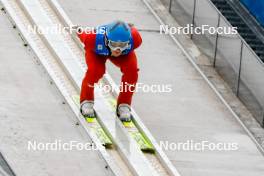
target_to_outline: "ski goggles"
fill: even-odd
[[[122,52],[127,49],[129,48],[129,42],[118,42],[108,41],[108,47],[112,50],[118,50],[118,49],[122,51],[120,52]]]

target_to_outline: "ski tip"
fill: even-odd
[[[108,149],[112,149],[113,147],[113,143],[112,142],[109,142],[101,144],[106,148]]]
[[[155,154],[155,149],[151,147],[149,148],[141,148],[141,151],[145,153]]]

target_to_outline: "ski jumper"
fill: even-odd
[[[80,102],[81,104],[84,100],[93,101],[94,99],[94,86],[104,74],[106,69],[105,64],[108,58],[114,65],[120,68],[122,74],[121,83],[123,92],[121,90],[117,100],[118,105],[123,103],[131,105],[132,98],[138,78],[138,74],[139,68],[138,70],[137,58],[134,49],[138,48],[141,45],[142,41],[141,37],[139,33],[135,27],[130,27],[131,33],[132,38],[130,42],[131,44],[131,48],[124,51],[121,56],[117,57],[111,56],[111,52],[109,48],[105,45],[104,41],[104,37],[102,34],[88,33],[83,32],[78,35],[85,47],[85,55],[86,63],[88,68],[83,80],[81,89]],[[128,84],[131,85],[131,89],[128,89],[124,86]]]

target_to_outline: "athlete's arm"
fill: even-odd
[[[80,32],[82,31],[76,31],[79,38],[83,44],[85,44],[86,40],[88,36],[87,37],[88,33],[87,35],[84,31]]]
[[[85,46],[86,49],[89,49],[87,48],[93,49],[95,45],[96,34],[91,32],[91,33],[82,32],[78,32],[77,34],[80,39]]]
[[[134,48],[132,49],[134,49],[138,48],[141,44],[142,43],[142,39],[140,34],[137,29],[133,26],[131,27],[131,31],[134,43]]]

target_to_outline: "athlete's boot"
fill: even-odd
[[[127,104],[119,104],[117,108],[117,115],[122,122],[130,122],[131,120],[131,109],[129,105]]]
[[[90,101],[86,100],[82,102],[80,106],[80,110],[82,115],[86,118],[95,118],[95,112],[93,107],[94,105],[94,101]]]

